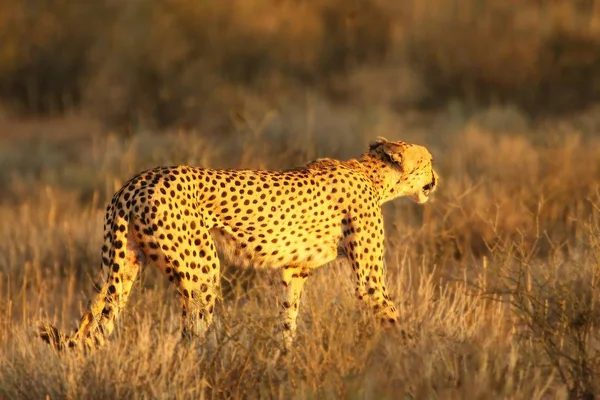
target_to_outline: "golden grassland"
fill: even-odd
[[[423,0],[219,1],[173,0],[139,1],[3,0],[0,7],[0,398],[324,398],[439,399],[468,398],[562,399],[600,397],[600,343],[598,286],[600,278],[600,108],[584,110],[600,100],[600,1],[474,0]],[[218,168],[289,168],[319,157],[357,157],[377,135],[428,145],[442,181],[433,201],[422,207],[401,199],[385,206],[387,286],[401,311],[401,328],[413,334],[408,340],[397,330],[379,330],[355,298],[350,267],[338,261],[315,271],[302,298],[297,346],[286,358],[273,358],[281,344],[276,332],[278,272],[244,270],[225,264],[216,323],[205,346],[180,344],[179,307],[176,291],[152,267],[144,271],[108,345],[90,356],[58,355],[31,335],[38,320],[48,319],[70,332],[94,294],[93,283],[99,283],[103,208],[116,189],[136,172],[161,164],[187,164]],[[58,116],[56,120],[33,121],[32,116]]]
[[[334,111],[325,120],[318,109],[291,123],[287,116],[270,113],[255,119],[235,117],[235,138],[208,138],[191,130],[159,134],[141,132],[127,139],[73,124],[64,134],[6,134],[0,141],[0,398],[70,398],[444,398],[589,398],[600,393],[600,342],[598,286],[600,279],[600,138],[578,133],[571,125],[531,127],[512,124],[510,129],[492,127],[476,118],[459,124],[437,119],[421,130],[388,114],[352,116]],[[281,344],[275,331],[279,282],[277,271],[247,271],[225,265],[216,323],[205,345],[179,343],[179,307],[176,292],[152,267],[144,271],[108,345],[89,356],[59,355],[31,335],[36,321],[47,318],[70,332],[93,294],[93,282],[98,282],[103,206],[117,188],[135,172],[159,164],[184,163],[214,167],[286,168],[319,156],[349,157],[358,155],[377,134],[429,145],[442,181],[433,201],[422,207],[401,199],[385,206],[387,285],[401,312],[401,328],[414,335],[406,340],[397,329],[379,330],[355,298],[350,268],[343,262],[332,262],[311,276],[301,303],[298,340],[294,351],[284,358],[273,358]]]

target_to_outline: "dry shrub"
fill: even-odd
[[[364,1],[350,9],[335,1],[317,3],[293,2],[261,3],[232,0],[219,2],[176,0],[165,0],[152,3],[132,3],[122,7],[121,17],[110,29],[103,45],[97,52],[98,68],[87,91],[90,109],[104,121],[113,125],[185,126],[203,121],[202,126],[211,132],[224,131],[221,126],[212,126],[208,120],[226,121],[230,109],[236,110],[255,92],[264,101],[272,101],[288,94],[303,96],[305,91],[298,84],[316,88],[328,88],[331,77],[358,65],[380,61],[385,54],[389,37],[387,17],[374,2]]]
[[[456,1],[446,0],[424,2],[428,5],[415,9],[417,29],[409,30],[408,53],[415,67],[419,71],[430,91],[429,101],[442,104],[454,96],[475,102],[482,100],[488,102],[495,98],[502,101],[508,95],[515,95],[511,92],[524,85],[535,75],[537,49],[540,45],[540,36],[531,32],[531,26],[518,26],[514,21],[518,14],[514,6],[497,1],[487,2],[485,7],[480,6],[480,1],[472,1],[458,8]]]
[[[597,20],[600,16],[598,9],[583,9],[574,2],[556,2],[550,3],[523,1],[517,8],[513,2],[491,0],[483,2],[476,0],[461,3],[460,7],[453,0],[435,0],[413,4],[411,27],[406,29],[408,57],[430,92],[422,101],[429,106],[446,104],[448,100],[459,99],[475,105],[504,104],[515,104],[531,112],[561,112],[579,109],[600,100],[600,44]]]
[[[24,2],[9,0],[0,4],[1,47],[0,52],[0,96],[11,111],[37,115],[82,108],[109,125],[123,128],[184,126],[211,118],[225,121],[229,107],[235,109],[245,98],[244,91],[258,92],[266,101],[290,92],[303,95],[305,87],[337,91],[334,78],[360,65],[381,62],[387,52],[390,39],[389,18],[378,3],[366,0],[357,2],[350,7],[343,2],[332,0],[314,3],[288,1],[276,2],[163,0],[154,2],[113,2],[109,0],[75,3],[61,0]],[[206,123],[202,126],[213,132],[219,128]]]
[[[208,132],[227,132],[229,111],[236,111],[252,98],[277,106],[292,103],[311,91],[331,102],[369,107],[379,103],[403,111],[415,107],[444,106],[455,99],[475,107],[492,104],[513,104],[533,114],[579,110],[599,100],[600,44],[598,30],[598,9],[589,9],[573,3],[522,0],[518,7],[501,0],[469,0],[458,6],[455,0],[406,1],[376,0],[343,1],[323,0],[315,2],[226,0],[222,1],[163,0],[151,2],[118,2],[107,0],[90,2],[6,0],[0,4],[0,98],[6,111],[35,115],[78,110],[86,111],[112,127],[133,131],[149,127],[179,127],[200,126]]]
[[[426,219],[432,223],[431,232],[438,232],[430,239],[428,251],[436,250],[438,257],[445,258],[449,253],[458,259],[462,259],[489,254],[499,239],[510,241],[523,239],[529,246],[535,242],[540,256],[545,256],[553,251],[553,243],[560,243],[565,253],[574,250],[583,233],[577,221],[583,220],[593,212],[593,206],[587,199],[595,195],[600,179],[600,166],[596,163],[584,161],[597,159],[596,139],[583,140],[578,134],[566,135],[554,143],[536,143],[526,136],[485,132],[476,126],[469,126],[462,135],[457,135],[455,144],[448,150],[440,164],[439,168],[446,185],[438,196],[442,201],[434,203],[433,209]]]
[[[65,112],[80,104],[85,84],[91,73],[88,54],[112,15],[111,3],[107,1],[81,2],[72,2],[68,0],[57,0],[25,2],[18,0],[3,0],[0,5],[0,97],[3,103],[19,113],[39,115]]]
[[[493,273],[497,280],[491,285],[495,288],[479,288],[494,300],[508,303],[512,306],[515,337],[525,342],[533,344],[540,364],[549,363],[569,390],[571,398],[591,399],[598,395],[600,388],[596,379],[600,372],[600,337],[597,326],[600,319],[598,289],[600,281],[600,258],[598,214],[600,203],[600,191],[589,199],[595,211],[595,217],[581,223],[580,227],[585,233],[578,243],[576,254],[565,257],[562,243],[549,243],[554,249],[547,259],[539,260],[538,251],[539,241],[532,244],[521,241],[507,241],[498,237],[497,245],[492,253],[493,263],[497,269]]]

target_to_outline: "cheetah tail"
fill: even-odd
[[[144,258],[140,250],[133,244],[127,242],[135,242],[130,226],[129,214],[120,215],[109,208],[105,220],[105,244],[103,248],[103,263],[108,273],[104,284],[91,303],[88,309],[81,318],[78,327],[70,337],[48,323],[40,323],[37,332],[38,336],[56,350],[60,351],[66,348],[76,348],[84,351],[93,350],[103,345],[107,337],[113,332],[115,320],[125,305]],[[119,192],[113,200],[113,204],[118,200]]]

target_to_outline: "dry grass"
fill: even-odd
[[[275,115],[253,121],[248,117],[236,125],[245,147],[206,139],[191,132],[158,135],[140,134],[125,141],[109,135],[67,140],[67,135],[36,140],[4,140],[1,150],[0,259],[0,397],[5,398],[219,398],[583,398],[600,392],[593,378],[599,374],[598,284],[600,215],[600,148],[598,139],[579,136],[574,133],[556,135],[553,141],[534,134],[492,133],[473,123],[451,132],[435,129],[425,133],[389,134],[393,125],[382,116],[357,128],[349,118],[345,135],[327,139],[320,131],[326,124],[317,118],[315,131],[303,125],[288,125],[289,135],[276,136],[286,117]],[[414,338],[404,341],[399,331],[376,329],[354,298],[350,269],[343,263],[331,263],[310,278],[299,316],[299,337],[295,351],[286,358],[272,360],[280,344],[273,328],[276,315],[277,278],[273,270],[244,275],[230,265],[216,324],[206,346],[179,344],[179,310],[174,290],[152,268],[145,271],[109,345],[87,358],[56,354],[30,334],[35,320],[49,318],[68,331],[74,326],[93,291],[92,282],[98,277],[102,206],[115,189],[136,170],[163,163],[188,163],[212,167],[288,167],[317,155],[352,156],[362,151],[369,137],[386,132],[389,138],[421,141],[430,146],[443,181],[434,201],[422,208],[402,200],[386,207],[388,286],[401,310],[403,328],[415,333]]]
[[[584,109],[600,99],[600,1],[558,2],[487,0],[449,0],[267,1],[229,0],[219,1],[89,2],[4,0],[0,6],[0,118],[9,115],[59,115],[83,110],[98,117],[101,123],[71,116],[67,120],[0,123],[0,398],[406,398],[590,398],[600,395],[600,343],[598,287],[600,280],[600,149],[598,108],[568,121],[558,118],[540,125],[542,113]],[[434,201],[422,208],[403,200],[385,206],[388,286],[402,313],[402,328],[415,334],[409,341],[395,330],[379,331],[354,298],[350,268],[337,261],[314,274],[302,299],[297,347],[287,358],[273,358],[281,345],[275,332],[277,281],[276,271],[252,271],[226,266],[217,321],[206,346],[179,344],[179,309],[175,291],[152,269],[145,270],[109,345],[87,358],[55,354],[31,334],[35,321],[49,318],[65,331],[73,328],[92,295],[98,275],[103,205],[125,180],[138,171],[157,165],[182,163],[212,167],[286,168],[323,156],[347,158],[361,153],[376,135],[428,144],[434,154],[442,182]],[[128,138],[104,131],[103,123],[131,133]],[[195,127],[178,131],[159,131],[157,127]],[[519,110],[533,112],[537,118],[529,121]],[[517,106],[482,110],[488,104]]]

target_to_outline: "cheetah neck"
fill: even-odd
[[[353,168],[361,170],[373,182],[374,186],[378,193],[382,204],[383,203],[392,200],[403,195],[404,194],[397,191],[397,182],[400,177],[400,173],[382,160],[368,153],[363,155],[357,160],[351,160]]]

